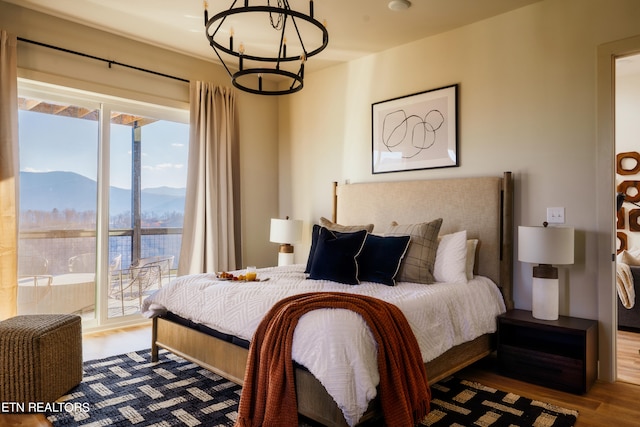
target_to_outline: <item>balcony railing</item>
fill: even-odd
[[[40,230],[19,232],[19,274],[21,278],[18,295],[19,303],[19,310],[33,312],[81,312],[89,317],[93,315],[96,291],[95,281],[96,243],[96,232],[92,230]],[[109,263],[118,258],[117,270],[113,271],[113,263],[110,269],[108,286],[110,291],[116,280],[113,278],[121,278],[119,286],[124,286],[142,271],[155,274],[152,268],[137,270],[143,262],[150,260],[161,261],[162,272],[139,293],[137,298],[127,299],[125,304],[122,298],[116,298],[112,292],[109,298],[109,317],[115,317],[138,312],[140,303],[144,296],[166,283],[175,275],[179,256],[182,233],[182,228],[145,228],[140,230],[141,253],[139,259],[133,259],[132,247],[133,229],[118,229],[109,231]]]
[[[62,274],[68,272],[68,261],[71,257],[85,253],[95,253],[96,249],[95,244],[96,231],[92,230],[42,230],[38,231],[20,231],[19,236],[19,251],[21,255],[38,255],[49,259],[49,273],[54,274]],[[174,267],[178,263],[182,232],[182,228],[141,228],[142,242],[141,258],[152,256],[169,255],[174,256]],[[132,258],[131,241],[134,232],[130,229],[109,230],[109,253],[111,258],[118,254],[122,254],[122,265],[127,268],[133,262]]]

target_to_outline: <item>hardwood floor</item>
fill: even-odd
[[[87,334],[83,335],[83,361],[91,360],[103,358],[127,352],[136,351],[150,348],[151,344],[151,322],[147,324],[134,327],[122,328]]]
[[[543,401],[579,411],[576,427],[606,427],[610,426],[623,427],[639,426],[640,422],[640,408],[637,404],[640,398],[640,386],[621,382],[612,383],[597,381],[586,395],[577,395],[566,393],[527,383],[502,376],[496,373],[495,364],[495,358],[489,357],[458,373],[460,377],[482,383],[486,385],[517,394],[521,396]]]
[[[623,382],[610,383],[598,381],[586,395],[574,395],[534,385],[502,376],[496,373],[495,358],[489,357],[465,369],[458,374],[461,377],[526,397],[541,400],[580,411],[576,427],[616,426],[617,427],[636,426],[640,425],[640,386]],[[151,337],[150,326],[134,327],[85,335],[83,339],[85,360],[101,358],[125,352],[149,348]],[[623,347],[624,359],[629,362],[624,371],[629,373],[624,377],[633,379],[633,373],[639,371],[640,363],[640,335],[634,334],[630,335],[622,334],[619,338],[619,349]],[[51,426],[42,415],[6,415],[0,415],[0,427],[38,427]],[[636,381],[640,382],[640,375],[636,373]]]
[[[618,364],[617,368],[618,372],[618,380],[634,384],[640,384],[640,333],[622,331],[618,331],[617,338],[617,358]]]

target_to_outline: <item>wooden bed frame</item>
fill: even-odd
[[[505,172],[502,177],[458,178],[454,179],[355,184],[335,186],[333,220],[342,224],[375,224],[374,232],[383,232],[393,220],[401,224],[424,222],[440,217],[444,219],[440,235],[466,229],[469,237],[479,239],[476,264],[477,274],[489,277],[501,288],[507,309],[513,307],[512,291],[513,251],[513,180],[510,172]],[[162,318],[153,318],[152,360],[157,361],[159,348],[163,348],[237,383],[242,385],[248,353],[247,349]],[[342,413],[320,382],[305,369],[296,369],[296,385],[299,414],[328,426],[347,426]],[[433,383],[490,354],[495,347],[493,334],[487,334],[452,348],[437,358],[425,364],[429,381]],[[381,417],[376,398],[358,424],[365,424]]]

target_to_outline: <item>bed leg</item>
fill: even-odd
[[[157,362],[158,360],[158,347],[156,343],[157,337],[157,317],[154,317],[152,321],[152,333],[151,354],[151,361],[153,362]]]

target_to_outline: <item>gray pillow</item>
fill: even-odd
[[[360,231],[365,230],[369,233],[373,232],[374,224],[358,225],[351,225],[347,226],[338,224],[333,222],[329,220],[324,217],[320,217],[320,225],[332,231],[335,231],[343,233],[348,233]]]
[[[394,221],[385,234],[385,236],[410,236],[411,238],[407,251],[402,261],[396,280],[417,283],[430,284],[435,282],[433,274],[438,244],[438,235],[443,219],[439,218],[430,222],[423,223],[402,225],[398,224]]]

